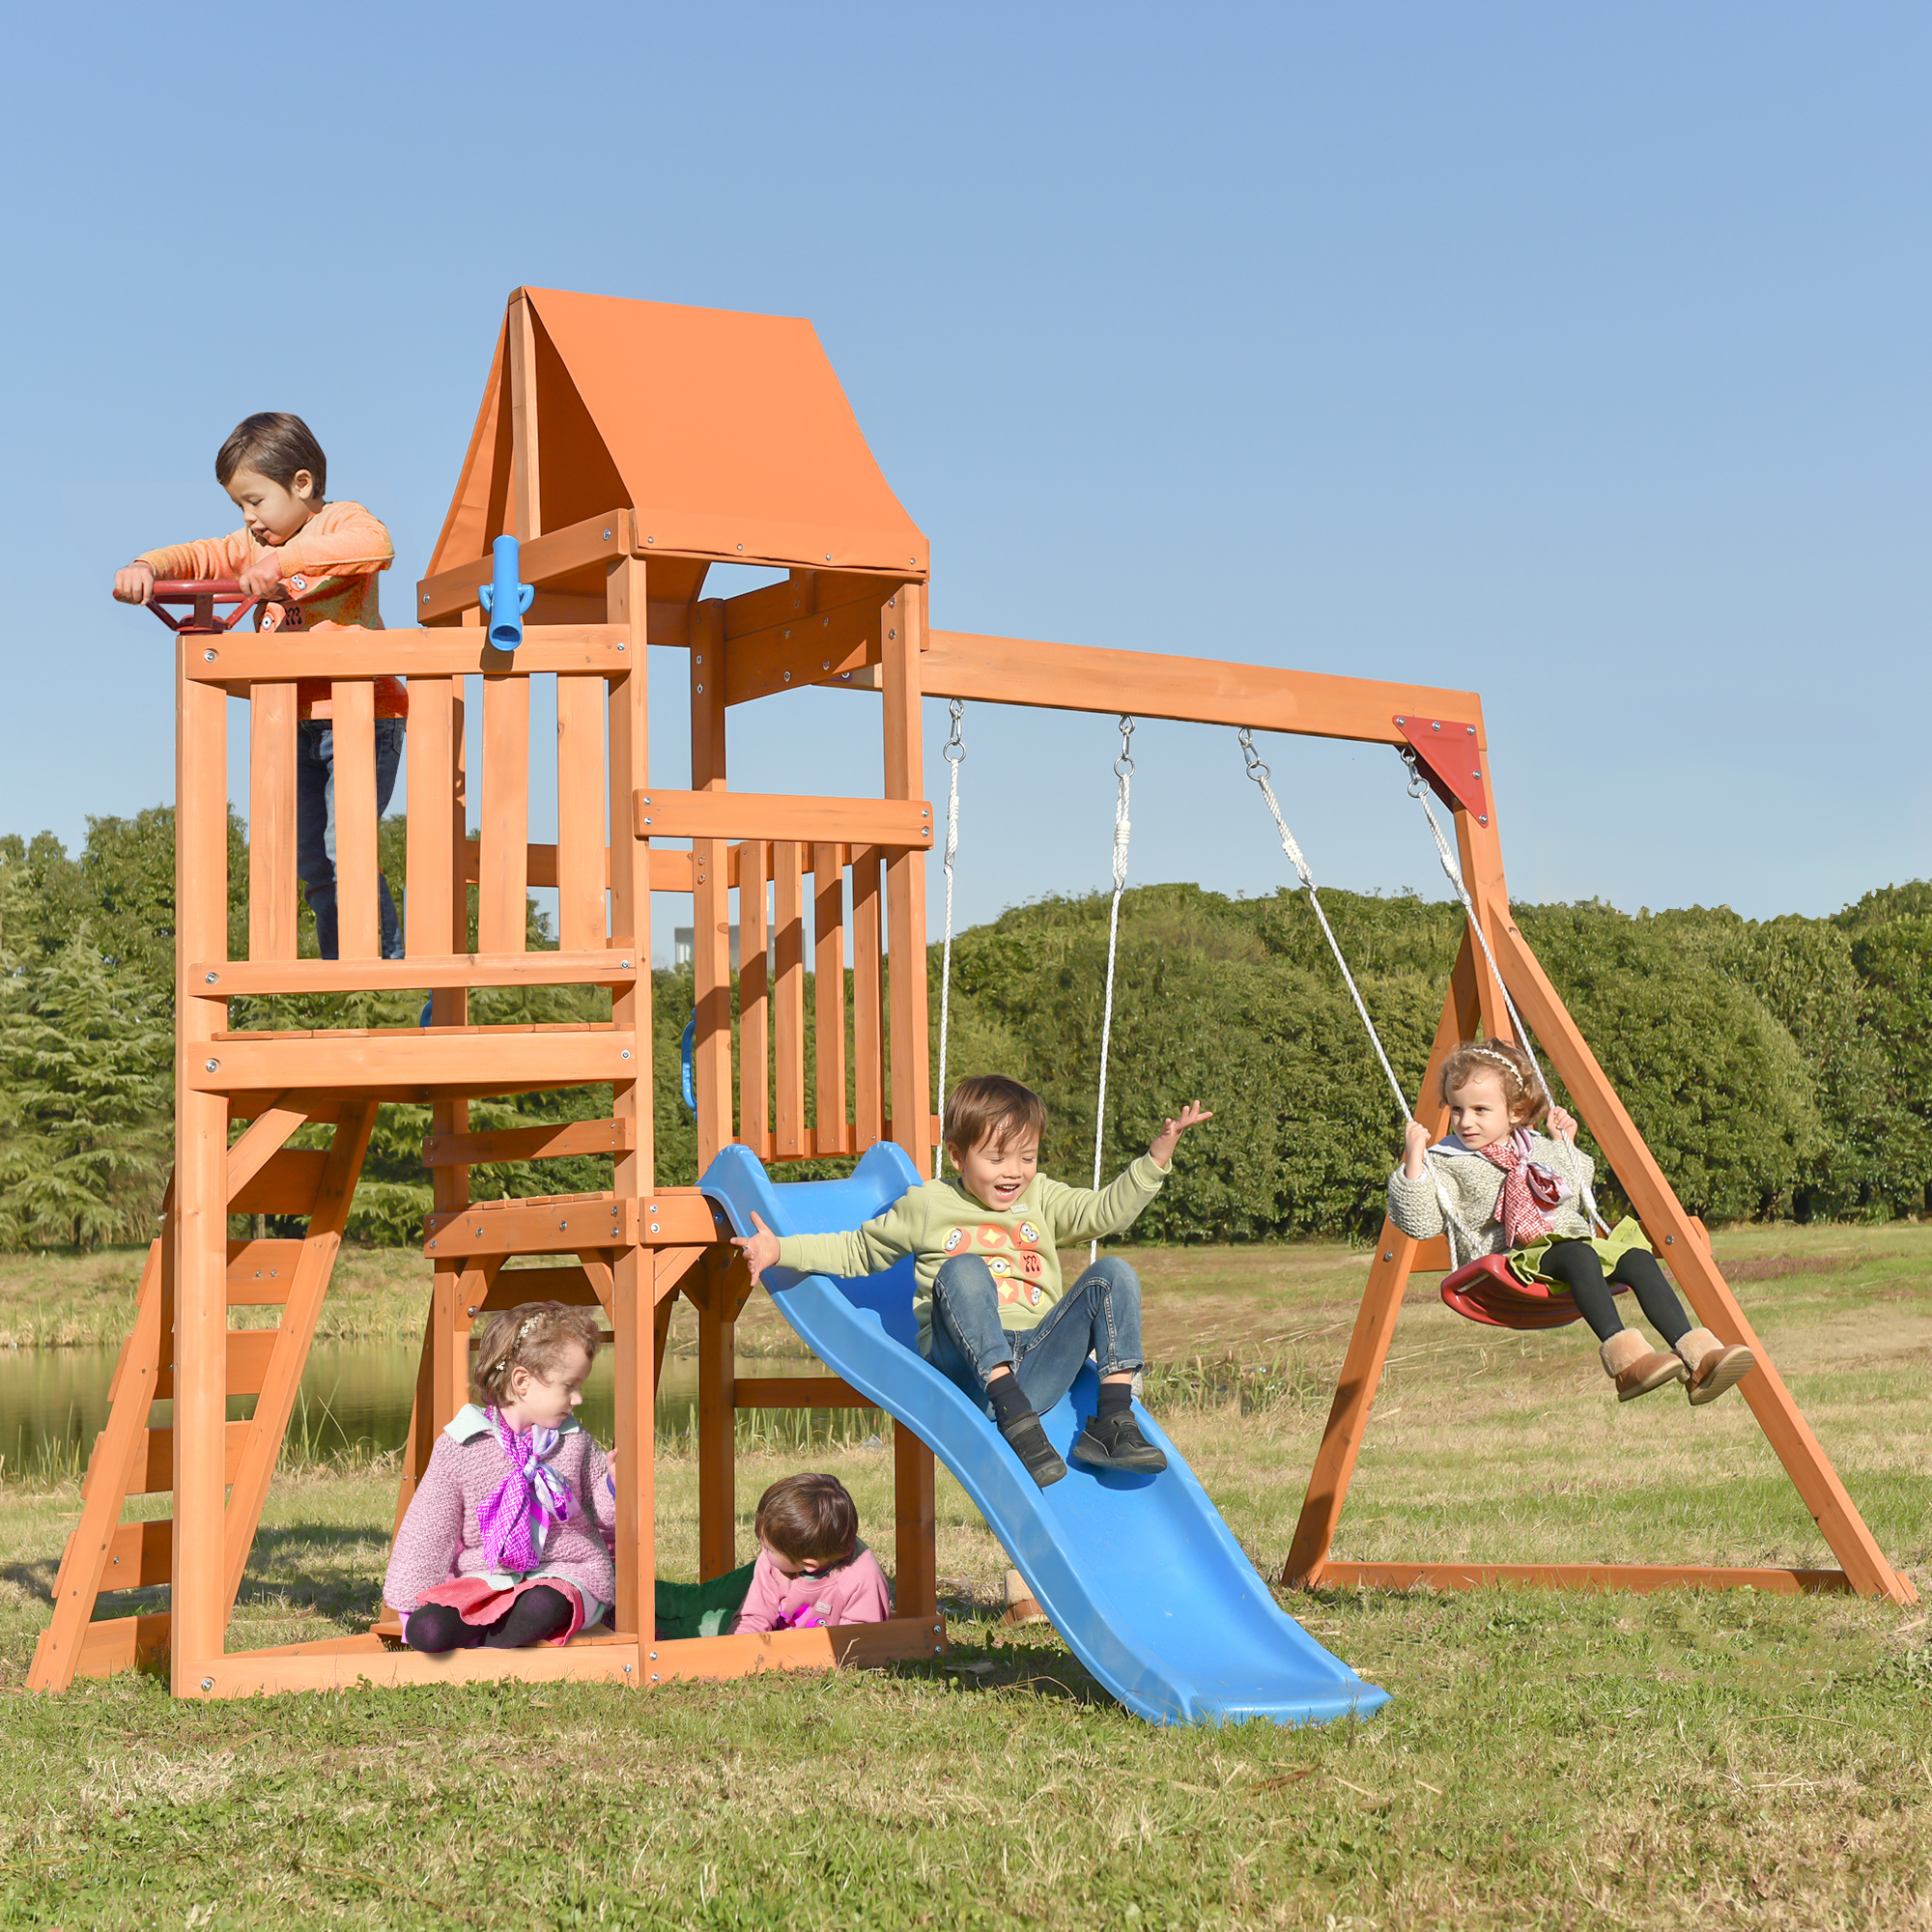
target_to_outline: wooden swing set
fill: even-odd
[[[1409,1273],[1444,1261],[1384,1229],[1284,1575],[1293,1584],[1465,1585],[1504,1578],[1577,1586],[1841,1588],[1910,1602],[1606,1079],[1509,917],[1480,703],[1471,693],[927,629],[928,547],[881,474],[808,322],[526,289],[510,297],[474,433],[409,629],[243,633],[232,585],[163,585],[177,606],[177,1165],[29,1680],[42,1690],[164,1659],[179,1696],[516,1676],[651,1683],[934,1655],[946,1642],[935,1596],[932,1456],[895,1424],[896,1616],[884,1625],[660,1641],[656,1638],[653,1401],[675,1297],[698,1317],[698,1565],[707,1579],[736,1564],[734,1422],[740,1408],[860,1406],[838,1378],[737,1376],[732,1337],[750,1281],[703,1196],[655,1179],[650,896],[678,894],[693,909],[697,1167],[735,1138],[770,1163],[858,1153],[888,1138],[931,1171],[923,872],[935,827],[922,789],[922,696],[1174,719],[1408,748],[1454,814],[1462,869],[1507,984],[1701,1321],[1757,1354],[1743,1391],[1842,1569],[1338,1563],[1327,1556]],[[424,1656],[398,1647],[394,1630],[236,1652],[226,1636],[377,1115],[386,1101],[429,1106],[431,1293],[397,1514],[467,1391],[471,1325],[488,1310],[544,1296],[604,1310],[613,1342],[619,1489],[614,1626],[558,1648]],[[882,797],[771,795],[726,786],[728,709],[810,684],[859,693],[840,764],[882,751]],[[340,959],[299,958],[295,844],[297,680],[329,681],[336,779]],[[374,680],[408,678],[406,959],[379,957]],[[230,1000],[430,989],[422,1027],[235,1030]],[[692,734],[689,788],[655,785],[646,759],[651,647],[684,651]],[[249,838],[245,957],[230,957],[226,784],[231,702],[246,705]],[[594,1193],[472,1201],[471,1167],[569,1156],[608,1158],[611,1184]],[[608,1022],[472,1024],[472,991],[558,986],[607,990]],[[592,1085],[611,1090],[608,1118],[472,1133],[472,1100]],[[1464,934],[1431,1062],[1474,1032],[1509,1037],[1510,1017]],[[478,597],[506,532],[536,593],[515,651],[491,645]],[[556,842],[531,842],[531,683],[554,683]],[[723,600],[701,594],[714,562],[783,569],[784,580]],[[528,946],[527,894],[556,891],[556,947]],[[243,1238],[232,1216],[299,1216],[299,1238]],[[166,1609],[114,1613],[115,1595],[162,1585]],[[165,1492],[170,1519],[124,1521],[128,1500]],[[273,1327],[231,1327],[230,1310],[276,1310]],[[466,714],[481,696],[480,757],[470,770]],[[288,1144],[312,1125],[333,1130],[326,1151]]]

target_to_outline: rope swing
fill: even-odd
[[[1121,751],[1114,766],[1118,783],[1112,864],[1113,881],[1096,1106],[1093,1187],[1098,1191],[1101,1180],[1108,1065],[1114,997],[1120,906],[1127,876],[1130,834],[1130,783],[1135,767],[1129,745],[1136,726],[1132,716],[1122,715],[1120,720]],[[1097,1257],[1097,1236],[1090,1243],[1090,1266]]]
[[[958,841],[960,767],[967,755],[962,733],[963,700],[954,696],[950,702],[951,731],[942,753],[950,767],[946,839],[943,856],[944,891],[944,927],[938,1088],[942,1109],[945,1104],[950,1025],[950,970],[953,931],[954,862]],[[943,1134],[934,1149],[934,1178],[938,1179],[944,1170],[945,1152]]]

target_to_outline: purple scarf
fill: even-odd
[[[522,1436],[513,1433],[494,1406],[486,1412],[497,1433],[498,1443],[512,1467],[477,1511],[486,1560],[492,1570],[522,1575],[534,1569],[552,1525],[570,1520],[570,1491],[543,1460],[556,1447],[561,1432],[535,1427]]]

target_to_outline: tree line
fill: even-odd
[[[1932,883],[1876,889],[1835,916],[1747,921],[1721,907],[1627,915],[1601,903],[1516,906],[1516,919],[1683,1201],[1707,1220],[1883,1218],[1926,1211],[1932,1174]],[[1372,1236],[1401,1135],[1391,1096],[1305,900],[1296,893],[1235,900],[1191,885],[1131,890],[1122,902],[1105,1145],[1110,1172],[1148,1144],[1165,1112],[1199,1096],[1218,1119],[1186,1146],[1187,1185],[1167,1190],[1139,1224],[1146,1236],[1179,1241]],[[49,835],[0,838],[0,1249],[86,1248],[151,1236],[172,1150],[173,814],[163,807],[128,818],[96,818],[77,856]],[[954,937],[950,1070],[1006,1070],[1040,1090],[1052,1112],[1041,1165],[1073,1181],[1091,1171],[1109,901],[1101,895],[1037,901]],[[1415,1094],[1463,925],[1454,903],[1327,891],[1322,900],[1405,1087]],[[420,1156],[426,1108],[383,1108],[349,1232],[369,1242],[415,1243],[431,1195]],[[677,1042],[693,1006],[689,972],[655,974],[655,1121],[661,1183],[695,1179],[696,1133],[680,1100]],[[234,1026],[412,1026],[419,993],[232,1002]],[[471,1017],[486,1024],[608,1018],[609,995],[593,989],[522,988],[476,994]],[[609,1185],[608,1163],[586,1158],[475,1170],[477,1196],[590,1190]],[[608,1087],[472,1105],[477,1129],[597,1116],[611,1105]],[[245,833],[231,822],[231,956],[245,953]],[[403,826],[384,824],[384,868],[401,875]],[[940,973],[937,947],[928,961],[936,1056]],[[533,907],[530,944],[554,943]]]

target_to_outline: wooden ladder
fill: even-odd
[[[228,1394],[256,1397],[252,1417],[226,1423],[225,1600],[231,1615],[298,1387],[375,1119],[375,1103],[290,1104],[286,1094],[270,1101],[228,1151],[227,1188],[230,1213],[305,1216],[308,1230],[301,1238],[232,1240],[228,1243],[227,1305],[281,1309],[276,1327],[230,1330],[225,1348]],[[174,1396],[173,1180],[163,1205],[163,1233],[151,1246],[139,1286],[133,1328],[121,1352],[110,1389],[110,1416],[95,1442],[83,1482],[81,1518],[67,1545],[56,1580],[52,1620],[41,1635],[28,1679],[30,1690],[63,1690],[83,1677],[160,1663],[168,1652],[170,1617],[167,1609],[99,1617],[101,1596],[169,1584],[175,1568],[172,1520],[123,1521],[126,1502],[174,1489],[174,1431],[150,1425],[152,1405]],[[327,1151],[291,1150],[285,1144],[299,1126],[333,1118],[334,1133]]]

